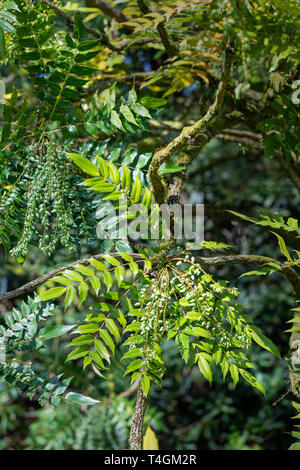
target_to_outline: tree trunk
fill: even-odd
[[[131,426],[130,435],[129,441],[131,450],[142,450],[142,446],[143,434],[142,434],[144,419],[145,409],[146,411],[147,400],[145,396],[141,386],[140,386],[137,393],[137,399]]]

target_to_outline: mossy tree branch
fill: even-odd
[[[223,74],[219,84],[214,102],[209,108],[204,117],[191,126],[184,127],[180,134],[167,145],[161,149],[157,150],[153,156],[149,168],[148,174],[155,202],[162,205],[166,200],[167,194],[167,188],[163,176],[159,173],[159,169],[162,164],[169,161],[172,155],[177,151],[188,145],[192,144],[197,137],[199,142],[196,142],[200,150],[216,133],[220,132],[220,122],[217,122],[215,126],[211,124],[221,109],[223,103],[227,85],[230,74],[230,69],[234,53],[232,44],[231,43],[226,46]]]
[[[91,7],[97,8],[107,15],[114,19],[118,22],[125,22],[129,19],[123,14],[123,12],[118,9],[111,6],[108,2],[101,0],[86,0],[86,4]]]

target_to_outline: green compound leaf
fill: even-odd
[[[266,393],[264,388],[256,378],[251,374],[247,371],[243,369],[239,369],[239,371],[243,378],[251,385],[256,388],[266,396]]]
[[[271,340],[262,334],[259,328],[251,324],[248,328],[254,341],[263,348],[269,351],[273,354],[280,359],[281,357],[280,353],[278,349]]]
[[[147,108],[157,108],[163,106],[167,103],[167,100],[162,98],[157,98],[149,96],[146,96],[141,99],[141,103]]]
[[[198,365],[200,370],[206,379],[209,381],[210,385],[212,384],[212,372],[209,364],[207,360],[200,354],[198,357]]]
[[[48,290],[41,293],[36,299],[37,303],[39,301],[43,301],[50,300],[54,299],[60,296],[66,292],[66,287],[53,287]]]

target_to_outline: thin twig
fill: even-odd
[[[124,22],[128,21],[127,17],[123,14],[123,12],[113,7],[108,3],[106,1],[100,0],[86,0],[86,4],[91,7],[98,8],[104,13],[112,18],[113,18],[118,22]]]
[[[168,55],[171,57],[177,54],[178,50],[176,46],[170,40],[163,21],[157,25],[157,30],[161,39],[162,42]],[[150,10],[146,3],[142,0],[137,0],[138,5],[142,13],[146,15],[146,14],[150,13]]]

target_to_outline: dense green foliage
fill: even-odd
[[[300,230],[298,224],[300,181],[299,152],[299,103],[298,94],[300,10],[298,1],[169,1],[51,2],[47,0],[0,1],[0,62],[5,92],[1,101],[0,206],[1,293],[0,355],[1,389],[0,393],[2,448],[63,449],[141,448],[141,437],[130,420],[149,399],[144,422],[155,430],[163,448],[258,449],[299,448],[299,432],[293,431],[293,440],[284,435],[292,430],[293,407],[299,412],[300,385],[299,370]],[[192,251],[183,237],[180,241],[160,230],[158,240],[143,232],[139,238],[118,230],[122,221],[146,230],[153,221],[161,221],[160,205],[179,203],[205,203],[205,243]],[[136,403],[132,394],[139,389]]]

